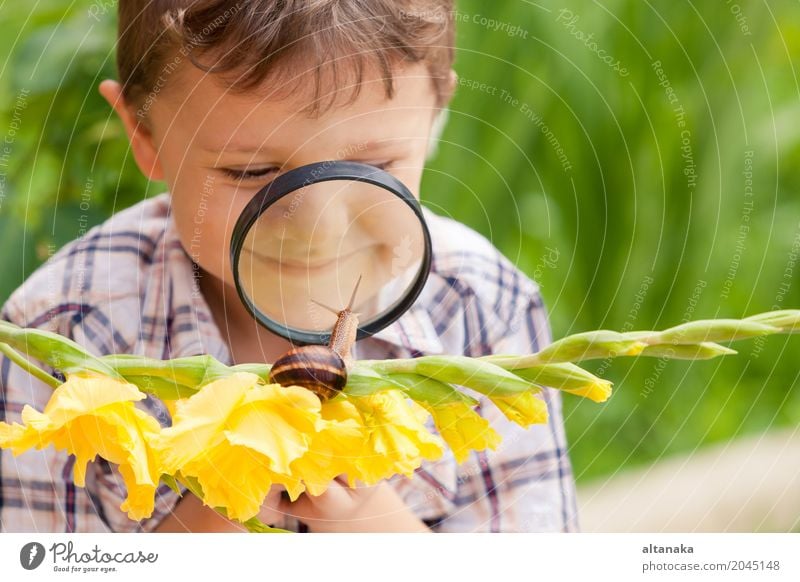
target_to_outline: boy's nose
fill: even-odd
[[[347,236],[349,229],[353,227],[353,218],[345,186],[340,182],[324,182],[308,186],[286,197],[282,213],[282,225],[285,229],[283,235],[283,254],[304,259],[309,256],[332,258],[339,252],[342,239]]]

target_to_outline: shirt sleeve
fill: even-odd
[[[479,412],[502,437],[502,442],[495,451],[476,451],[457,469],[457,489],[454,501],[455,509],[433,528],[436,532],[576,532],[578,528],[575,489],[563,423],[560,391],[543,387],[541,395],[547,406],[549,419],[547,424],[534,424],[526,430],[511,422],[484,396],[479,396]],[[534,285],[535,289],[522,301],[505,334],[490,346],[492,354],[526,354],[538,351],[552,341],[547,315],[538,287]]]

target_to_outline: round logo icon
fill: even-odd
[[[39,566],[40,566],[44,559],[46,554],[44,546],[37,542],[29,542],[23,546],[20,552],[20,562],[23,568],[27,570],[33,570]]]

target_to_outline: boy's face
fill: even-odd
[[[148,111],[149,129],[129,130],[138,164],[149,177],[166,181],[171,194],[172,210],[184,249],[205,271],[232,286],[229,248],[232,231],[239,214],[256,192],[279,173],[309,163],[327,160],[360,161],[381,167],[400,179],[417,198],[437,103],[436,97],[426,67],[421,63],[394,70],[395,96],[388,100],[381,77],[366,69],[360,92],[354,101],[347,103],[352,87],[335,88],[323,82],[322,93],[336,92],[336,103],[317,117],[299,112],[309,104],[312,92],[302,87],[289,98],[271,99],[267,89],[245,95],[233,93],[197,68],[188,66],[173,74],[164,92],[152,99]],[[360,232],[365,244],[353,244],[366,250],[350,264],[354,272],[370,268],[383,251],[369,242],[370,232],[380,231],[379,224],[350,224],[350,232]],[[333,221],[337,213],[322,211],[314,218],[316,232],[325,232],[325,220]],[[297,277],[297,285],[308,285],[307,276]],[[291,271],[282,273],[291,288]],[[353,213],[352,221],[366,220]],[[359,295],[369,286],[368,282],[359,289]],[[305,88],[314,83],[310,74]]]

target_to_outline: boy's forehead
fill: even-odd
[[[243,92],[230,89],[220,79],[193,66],[185,67],[162,97],[155,102],[151,112],[155,123],[167,122],[173,131],[178,127],[191,127],[198,145],[211,150],[251,149],[248,134],[258,142],[266,138],[265,131],[275,134],[306,134],[310,137],[321,132],[352,131],[355,126],[363,136],[351,136],[356,140],[376,140],[379,134],[396,135],[426,131],[436,98],[427,68],[421,63],[396,68],[393,73],[394,95],[388,98],[383,78],[375,71],[365,69],[358,93],[353,99],[353,81],[336,85],[322,77],[320,95],[324,104],[333,99],[333,104],[316,115],[307,110],[314,97],[314,73],[309,73],[271,91],[269,79],[253,91]]]

